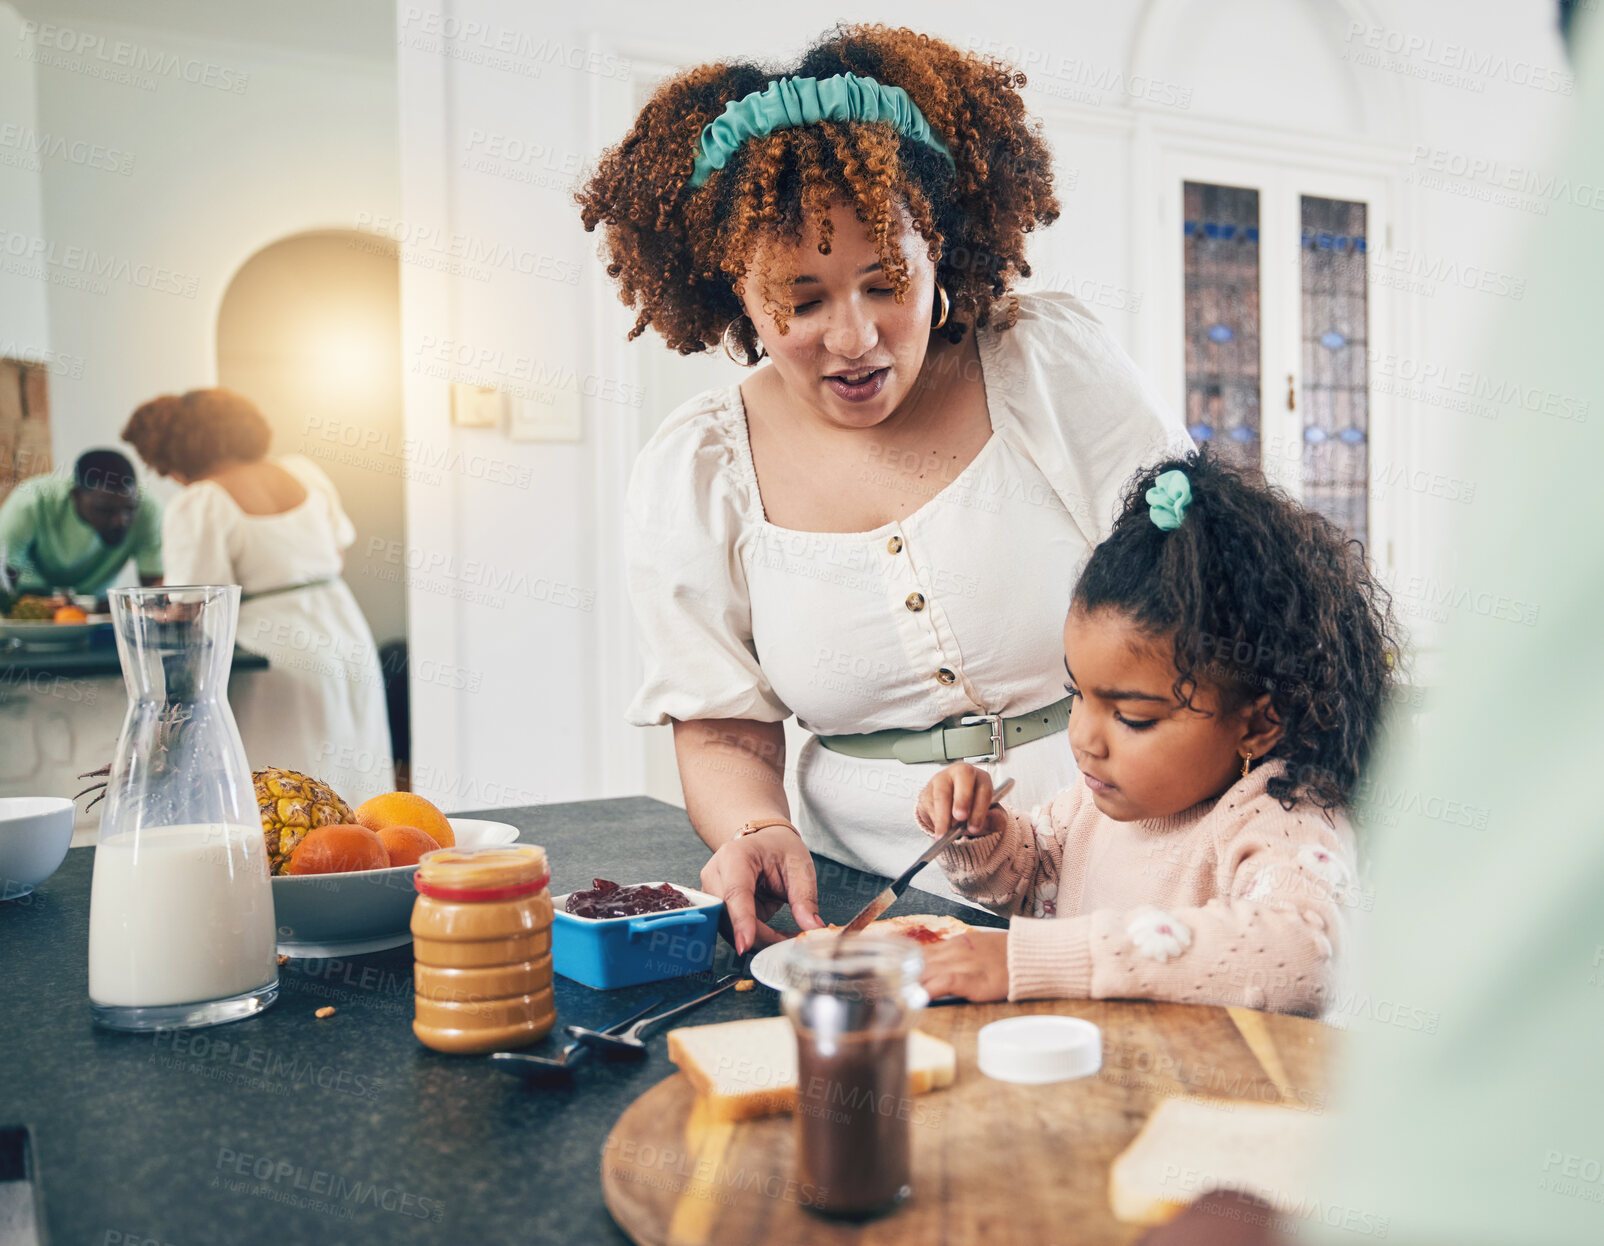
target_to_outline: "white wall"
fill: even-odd
[[[487,784],[555,799],[674,787],[661,736],[649,751],[619,717],[638,675],[613,542],[621,485],[637,439],[683,396],[728,375],[728,364],[671,357],[653,337],[622,347],[629,320],[606,283],[568,195],[574,175],[624,129],[661,68],[735,55],[784,60],[820,33],[824,20],[801,6],[701,5],[694,36],[675,7],[607,0],[566,17],[535,16],[515,0],[470,0],[449,8],[399,2],[404,233],[490,250],[504,243],[546,267],[542,277],[503,264],[483,277],[450,277],[424,252],[402,269],[406,350],[419,368],[408,380],[409,434],[510,459],[535,482],[526,493],[459,478],[413,494],[409,522],[419,563],[449,568],[409,600],[414,645],[486,677],[478,690],[414,687],[419,757],[434,765],[444,795]],[[1509,241],[1533,212],[1477,199],[1488,179],[1452,179],[1447,189],[1422,182],[1434,161],[1532,166],[1568,107],[1563,93],[1514,80],[1537,66],[1548,88],[1562,84],[1565,64],[1549,6],[1416,0],[1341,5],[1332,0],[1156,0],[1144,6],[1074,1],[1057,5],[870,4],[858,16],[915,26],[963,45],[1004,53],[1032,73],[1026,99],[1047,126],[1060,166],[1065,216],[1034,245],[1038,271],[1060,284],[1079,283],[1115,333],[1155,376],[1170,365],[1132,301],[1152,307],[1151,256],[1171,240],[1149,223],[1147,159],[1154,132],[1168,128],[1267,139],[1278,149],[1367,154],[1394,171],[1394,253],[1407,268],[1489,268],[1511,285]],[[513,381],[543,363],[644,393],[640,405],[585,398],[586,439],[578,445],[512,445],[492,433],[448,427],[445,380]],[[1439,279],[1428,293],[1396,290],[1396,337],[1438,377],[1476,364],[1465,329],[1497,294]],[[1396,401],[1393,454],[1437,474],[1450,471],[1457,420],[1426,395]],[[1401,485],[1391,500],[1407,539],[1393,574],[1408,584],[1416,555],[1453,529],[1456,504]],[[523,593],[472,600],[482,581],[516,569],[534,581],[578,586],[584,605],[572,609]]]
[[[313,229],[353,227],[361,213],[388,210],[398,201],[395,82],[387,5],[355,3],[321,13],[302,10],[302,29],[289,32],[239,5],[203,6],[160,0],[138,6],[28,1],[18,6],[33,27],[33,60],[13,57],[9,39],[2,90],[11,91],[16,69],[36,74],[37,128],[75,146],[42,161],[43,221],[18,225],[7,197],[6,225],[42,239],[53,260],[30,294],[48,297],[51,349],[83,362],[78,372],[51,378],[55,458],[64,463],[91,444],[113,444],[132,407],[152,395],[216,382],[215,326],[222,295],[236,269],[258,249],[283,236]],[[104,278],[85,271],[106,265]]]
[[[38,127],[34,65],[25,55],[9,62],[6,73],[0,76],[0,252],[0,356],[44,362],[50,360],[47,286],[33,275],[34,263],[25,252],[42,231],[42,156],[35,151]],[[0,3],[0,48],[25,50],[29,44],[20,15],[8,4]],[[60,363],[70,368],[70,359]]]

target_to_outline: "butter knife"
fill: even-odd
[[[842,934],[859,932],[891,907],[906,890],[914,876],[926,865],[933,860],[967,828],[968,818],[957,823],[938,839],[902,874],[884,890],[878,894],[841,929]],[[994,790],[993,799],[986,812],[1000,804],[1002,797],[1013,787],[1015,780],[1010,777]]]

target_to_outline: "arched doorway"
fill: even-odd
[[[346,553],[344,574],[371,628],[385,672],[398,787],[409,787],[410,727],[408,720],[406,641],[405,474],[409,467],[403,444],[399,258],[392,240],[353,231],[315,231],[288,236],[256,252],[236,273],[222,298],[217,325],[218,383],[252,397],[274,428],[273,454],[303,454],[318,464],[334,483],[358,536]]]
[[[359,534],[346,557],[346,577],[380,645],[405,637],[405,587],[403,575],[404,500],[400,330],[399,267],[395,244],[373,235],[344,231],[321,231],[293,235],[259,250],[235,274],[218,311],[218,383],[251,396],[274,426],[274,454],[300,453],[316,461],[333,481]]]

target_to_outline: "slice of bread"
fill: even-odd
[[[1136,1137],[1112,1164],[1109,1179],[1110,1206],[1118,1220],[1150,1226],[1168,1221],[1209,1190],[1218,1188],[1244,1191],[1281,1208],[1297,1205],[1306,1194],[1320,1118],[1308,1112],[1258,1102],[1172,1098],[1160,1103]]]
[[[797,1100],[798,1067],[795,1033],[790,1019],[783,1016],[673,1029],[667,1033],[668,1055],[692,1082],[709,1106],[714,1119],[737,1120],[793,1111]],[[909,1037],[910,1094],[919,1094],[953,1084],[955,1076],[955,1051],[951,1044],[915,1030]]]
[[[881,919],[870,923],[862,933],[903,935],[924,943],[947,939],[970,930],[970,926],[955,917],[914,914]],[[831,926],[802,933],[799,938],[814,939],[839,933],[840,927]]]

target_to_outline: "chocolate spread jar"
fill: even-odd
[[[413,883],[418,893],[411,921],[415,961],[415,1035],[427,1046],[447,1053],[474,1054],[525,1046],[543,1038],[557,1020],[552,985],[551,933],[553,906],[548,887],[549,873],[544,849],[534,845],[514,844],[473,849],[444,848],[422,855]]]
[[[912,1194],[908,1036],[929,995],[919,985],[923,960],[916,944],[902,938],[855,934],[840,940],[795,943],[788,958],[782,1005],[795,1026],[798,1048],[798,1086],[795,1119],[798,1180],[818,1191],[809,1209],[832,1217],[867,1218],[895,1208]]]

